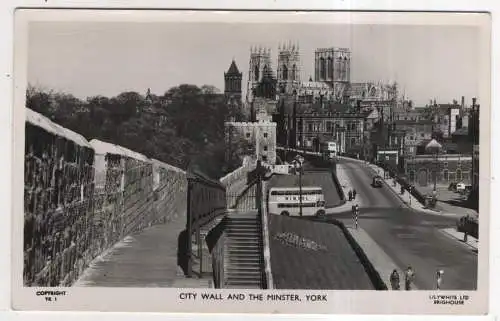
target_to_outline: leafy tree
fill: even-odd
[[[224,97],[215,87],[207,85],[200,87],[188,84],[183,84],[169,89],[163,96],[148,99],[136,92],[125,92],[113,97],[95,96],[82,100],[66,93],[58,93],[29,86],[26,95],[26,106],[48,117],[63,126],[82,134],[88,139],[94,138],[120,145],[148,156],[184,169],[195,166],[213,178],[220,178],[229,168],[233,169],[241,165],[241,159],[236,158],[232,164],[225,164],[224,122],[231,113],[242,119],[242,110],[226,104]]]

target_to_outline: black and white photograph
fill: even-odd
[[[294,15],[290,13],[186,13],[171,11],[134,21],[129,15],[46,14],[39,10],[38,14],[19,12],[22,37],[16,53],[16,112],[21,114],[16,145],[22,170],[15,193],[23,196],[14,215],[14,253],[19,267],[12,272],[29,303],[44,304],[29,288],[48,289],[41,297],[63,303],[80,290],[105,302],[113,289],[124,294],[137,289],[176,290],[171,302],[198,304],[213,311],[241,300],[270,305],[283,314],[295,303],[315,312],[349,309],[355,311],[406,311],[412,300],[436,313],[485,310],[488,290],[489,158],[489,54],[488,19],[477,13],[458,17],[443,13],[418,21],[409,14],[372,13],[365,21],[351,12],[347,19],[339,13]],[[385,307],[396,294],[406,307]],[[168,303],[166,312],[178,309]],[[136,295],[134,301],[149,301]],[[357,292],[364,298],[356,302]]]

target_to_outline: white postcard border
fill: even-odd
[[[58,288],[69,294],[48,305],[43,296],[36,296],[36,288],[23,288],[22,283],[22,253],[23,191],[24,159],[24,101],[26,85],[27,49],[27,23],[30,21],[75,19],[76,14],[86,20],[105,19],[132,21],[162,19],[181,19],[179,12],[174,12],[122,11],[115,15],[109,11],[99,14],[94,11],[75,11],[61,15],[53,11],[42,13],[30,9],[30,13],[22,14],[16,19],[15,42],[16,46],[14,71],[15,93],[13,116],[14,141],[13,162],[13,198],[12,296],[14,309],[45,310],[84,310],[132,312],[136,311],[153,312],[182,312],[279,313],[394,314],[482,314],[488,311],[489,277],[489,226],[490,216],[481,217],[480,232],[478,279],[478,291],[465,291],[449,293],[459,295],[466,295],[470,297],[469,303],[462,306],[433,305],[429,297],[434,291],[393,292],[385,291],[272,291],[279,293],[328,293],[328,304],[314,303],[305,303],[295,304],[291,302],[280,304],[226,301],[215,304],[209,301],[188,301],[179,299],[179,293],[189,289],[73,288]],[[470,23],[482,29],[481,47],[477,52],[483,56],[479,78],[481,79],[480,95],[482,108],[480,117],[481,121],[480,143],[481,147],[481,183],[480,206],[481,212],[489,213],[490,181],[490,107],[490,38],[489,19],[479,18],[474,14],[451,15],[443,19],[442,14],[430,14],[403,13],[409,17],[402,18],[400,13],[387,18],[382,18],[382,23],[461,25]],[[186,21],[192,18],[198,21],[203,18],[228,21],[244,21],[263,22],[264,17],[270,21],[304,22],[310,19],[309,15],[316,15],[315,22],[333,22],[327,17],[333,13],[308,13],[280,15],[264,14],[252,15],[248,13],[236,12],[226,13],[196,12],[192,11],[182,15],[182,20]],[[377,23],[381,13],[343,13],[335,23],[349,22],[364,23]],[[210,290],[219,293],[268,293],[271,291],[229,290]],[[193,292],[208,292],[198,289]]]

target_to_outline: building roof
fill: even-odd
[[[234,60],[232,60],[232,62],[226,74],[235,74],[239,75],[240,74],[239,69],[238,69]]]
[[[443,146],[434,139],[432,139],[425,147],[425,149],[441,149]]]

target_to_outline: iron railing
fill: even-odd
[[[198,173],[189,173],[188,178],[187,205],[186,240],[188,261],[187,262],[187,276],[191,278],[193,271],[193,261],[194,255],[192,246],[193,242],[193,235],[196,235],[196,242],[198,250],[197,256],[199,260],[200,277],[202,275],[203,267],[203,242],[201,238],[201,230],[206,224],[212,222],[218,217],[226,213],[226,192],[225,188],[220,182],[209,179]]]

